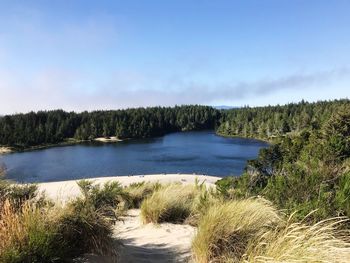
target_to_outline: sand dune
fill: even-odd
[[[121,221],[117,222],[114,231],[119,253],[120,253],[118,262],[129,263],[159,263],[182,262],[191,262],[191,242],[196,230],[194,227],[187,225],[166,223],[158,225],[150,224],[143,225],[140,221],[140,210],[134,209],[128,211],[127,215],[121,218]],[[154,182],[158,181],[162,183],[177,182],[181,182],[185,184],[194,183],[196,179],[208,185],[213,185],[220,177],[184,174],[157,174],[159,175],[123,176],[98,178],[90,179],[98,183],[102,183],[116,180],[125,185],[136,182],[149,181]],[[40,190],[45,192],[47,196],[60,202],[64,202],[81,194],[75,180],[72,181],[45,183],[38,184]],[[89,255],[81,262],[90,263],[112,263],[111,258]]]
[[[220,179],[220,177],[199,175],[187,174],[158,174],[154,175],[142,175],[126,176],[104,177],[95,178],[89,179],[97,183],[104,183],[110,181],[118,181],[124,186],[128,185],[132,183],[145,181],[165,183],[173,182],[194,183],[197,178],[200,182],[204,182],[208,185],[214,185],[215,182]],[[77,180],[73,180],[69,181],[54,182],[46,183],[42,183],[38,184],[40,191],[44,191],[48,197],[56,201],[64,202],[81,194],[79,188],[76,184]]]

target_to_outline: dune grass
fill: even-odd
[[[249,241],[280,222],[280,216],[276,210],[266,200],[260,199],[248,199],[244,200],[240,200],[218,203],[209,207],[207,211],[202,217],[199,222],[198,231],[192,243],[192,248],[195,260],[200,263],[211,262],[221,262],[228,258],[232,259],[236,262],[244,254]]]
[[[255,262],[268,263],[320,262],[337,262],[341,263],[350,262],[350,244],[349,231],[339,230],[338,226],[344,223],[345,218],[336,218],[325,220],[313,225],[309,225],[303,222],[296,222],[292,215],[287,221],[267,200],[260,199],[231,200],[211,205],[207,211],[199,220],[198,231],[192,242],[192,248],[194,260],[199,263],[216,262]]]
[[[22,189],[6,186],[6,195],[0,198],[0,262],[12,263],[17,262],[70,262],[75,258],[87,253],[93,253],[99,255],[106,255],[115,260],[117,253],[113,236],[113,224],[117,217],[115,211],[118,205],[122,187],[116,183],[109,183],[100,187],[80,181],[79,185],[84,195],[62,206],[48,202],[37,196],[36,191],[28,197],[28,189],[34,190],[27,185]]]
[[[83,195],[61,206],[56,205],[43,198],[38,197],[36,187],[28,185],[22,186],[11,186],[4,183],[0,189],[0,263],[31,262],[68,262],[86,253],[109,256],[112,260],[118,258],[113,233],[113,225],[118,218],[120,209],[135,208],[141,205],[141,218],[144,223],[188,223],[197,227],[197,232],[192,242],[193,260],[198,263],[217,262],[260,262],[264,263],[329,262],[350,263],[350,247],[349,232],[341,232],[338,227],[347,219],[341,218],[329,219],[310,226],[304,222],[297,222],[293,216],[286,220],[284,215],[275,209],[271,203],[261,198],[252,198],[239,200],[231,199],[217,191],[197,182],[193,185],[184,185],[176,183],[162,185],[158,183],[140,183],[125,187],[116,182],[107,183],[103,185],[96,185],[92,182],[83,180],[78,183]]]
[[[170,184],[157,190],[150,196],[143,201],[141,207],[141,218],[144,223],[160,223],[165,222],[180,223],[184,221],[188,218],[191,213],[192,209],[193,201],[198,192],[195,186],[191,185]]]
[[[153,192],[164,186],[158,182],[152,183],[154,182],[141,182],[139,183],[133,183],[128,186],[124,189],[126,194],[128,195],[128,207],[131,208],[140,208],[143,201],[145,199],[151,195],[153,194]]]
[[[321,221],[313,225],[307,225],[299,222],[295,222],[288,220],[284,227],[279,226],[273,230],[267,232],[258,238],[255,242],[251,242],[250,246],[247,250],[242,261],[247,262],[279,263],[286,262],[328,262],[341,263],[350,262],[350,241],[349,232],[340,231],[338,227],[344,222],[344,218],[332,218],[330,219]]]
[[[109,221],[103,214],[89,206],[81,207],[79,210],[73,203],[65,207],[39,207],[27,201],[19,210],[7,200],[1,205],[0,212],[0,262],[10,263],[15,262],[66,262],[85,253],[95,253],[101,255],[108,255],[115,257],[116,253],[113,242],[112,235],[112,226]]]
[[[31,204],[27,202],[19,209],[13,206],[13,202],[6,200],[0,204],[0,262],[5,262],[9,263],[16,262],[50,262],[61,258],[65,251],[58,239],[57,230],[58,226],[48,220],[48,211]]]

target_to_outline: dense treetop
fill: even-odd
[[[298,217],[303,218],[312,212],[310,219],[317,220],[335,216],[345,216],[350,217],[350,105],[348,100],[325,102],[313,104],[302,103],[297,105],[291,105],[284,107],[269,107],[261,108],[261,111],[254,109],[237,112],[231,112],[227,115],[227,119],[224,123],[225,127],[234,127],[232,116],[241,114],[245,116],[253,114],[250,124],[257,127],[266,121],[272,125],[265,133],[259,133],[257,129],[252,129],[250,135],[259,134],[262,138],[272,134],[275,135],[274,142],[270,147],[261,150],[257,159],[249,161],[245,173],[240,177],[230,177],[223,180],[219,183],[224,191],[232,190],[235,198],[260,195],[269,199],[275,204],[289,212],[295,212]],[[287,129],[278,128],[282,123],[286,123]],[[243,125],[245,119],[242,116]],[[231,129],[229,135],[235,129]],[[281,119],[281,115],[286,117]]]
[[[254,107],[237,108],[229,110],[218,110],[211,107],[195,105],[191,106],[162,107],[140,108],[121,110],[85,112],[80,113],[66,112],[61,110],[32,112],[25,114],[17,114],[0,117],[0,145],[4,145],[24,148],[32,146],[59,143],[69,138],[74,138],[80,140],[89,140],[99,137],[105,137],[116,136],[121,139],[126,138],[142,138],[160,136],[170,132],[192,130],[216,129],[218,134],[230,136],[239,136],[269,139],[290,133],[300,133],[301,131],[320,128],[324,122],[328,120],[333,113],[350,106],[350,100],[336,100],[334,101],[324,101],[313,103],[302,102],[280,106]]]
[[[19,147],[26,147],[45,144],[53,144],[61,142],[68,138],[74,138],[80,140],[89,140],[99,137],[105,137],[116,136],[121,139],[126,138],[143,138],[163,135],[170,132],[191,130],[214,129],[220,117],[220,111],[214,109],[206,106],[196,106],[159,107],[130,109],[110,111],[100,111],[76,113],[74,112],[66,112],[61,110],[33,112],[22,114],[11,115],[0,118],[0,144],[5,145]]]
[[[350,108],[350,100],[346,99],[341,100],[327,101],[322,101],[314,103],[310,103],[303,101],[299,103],[293,103],[281,106],[254,107],[254,108],[247,107],[225,111],[224,119],[218,129],[218,133],[224,135],[250,137],[265,139],[270,139],[291,132],[297,133],[305,130],[314,129],[318,129],[330,118],[332,114],[346,108]]]

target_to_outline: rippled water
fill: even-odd
[[[7,178],[22,182],[44,182],[107,176],[164,173],[192,173],[223,176],[242,174],[247,160],[256,158],[259,150],[268,144],[257,140],[240,138],[226,138],[215,135],[212,131],[174,133],[159,138],[128,141],[113,144],[91,143],[70,146],[49,148],[41,150],[10,154],[1,157],[8,169]]]

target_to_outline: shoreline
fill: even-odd
[[[214,133],[218,136],[220,136],[226,138],[237,138],[250,139],[266,143],[271,144],[275,143],[274,142],[274,138],[269,139],[256,137],[247,137],[239,135],[228,135],[220,133],[216,133],[218,132]]]
[[[59,147],[70,146],[86,143],[94,143],[92,142],[101,143],[114,143],[121,142],[126,140],[128,139],[119,139],[116,137],[105,138],[103,137],[99,137],[91,140],[78,140],[71,138],[65,139],[65,141],[53,144],[47,144],[39,145],[28,147],[23,147],[25,148],[18,147],[0,146],[0,156],[3,155],[12,153],[16,153],[32,151],[41,150],[49,148]]]
[[[171,183],[178,182],[186,184],[190,184],[195,183],[196,180],[209,186],[215,186],[215,182],[223,178],[221,177],[204,175],[188,174],[152,174],[150,175],[138,175],[124,176],[102,177],[91,178],[74,180],[53,182],[41,183],[37,183],[39,192],[41,193],[45,193],[45,195],[54,201],[64,202],[81,195],[79,188],[76,182],[81,180],[85,180],[92,181],[97,184],[103,184],[110,181],[116,181],[120,182],[122,186],[127,186],[133,183],[148,182]]]
[[[112,136],[108,138],[102,137],[98,137],[91,140],[79,140],[72,138],[67,138],[63,141],[58,143],[52,144],[46,144],[27,147],[13,147],[2,145],[0,145],[0,156],[3,155],[13,153],[17,153],[31,151],[41,150],[49,148],[59,147],[70,146],[86,143],[94,143],[92,142],[101,143],[116,143],[125,141],[130,140],[135,140],[143,138],[130,138],[120,139],[115,136]],[[246,137],[238,135],[227,135],[219,133],[214,130],[216,136],[227,138],[234,138],[251,139],[259,141],[270,144],[273,144],[274,138],[270,139],[264,139],[256,137]],[[179,132],[185,132],[184,130]],[[163,137],[163,135],[159,137]]]
[[[6,154],[13,152],[12,148],[11,147],[1,146],[0,147],[0,156]]]
[[[98,137],[94,139],[93,140],[93,141],[106,143],[110,143],[121,142],[125,140],[120,139],[115,136],[110,136],[112,137]]]

